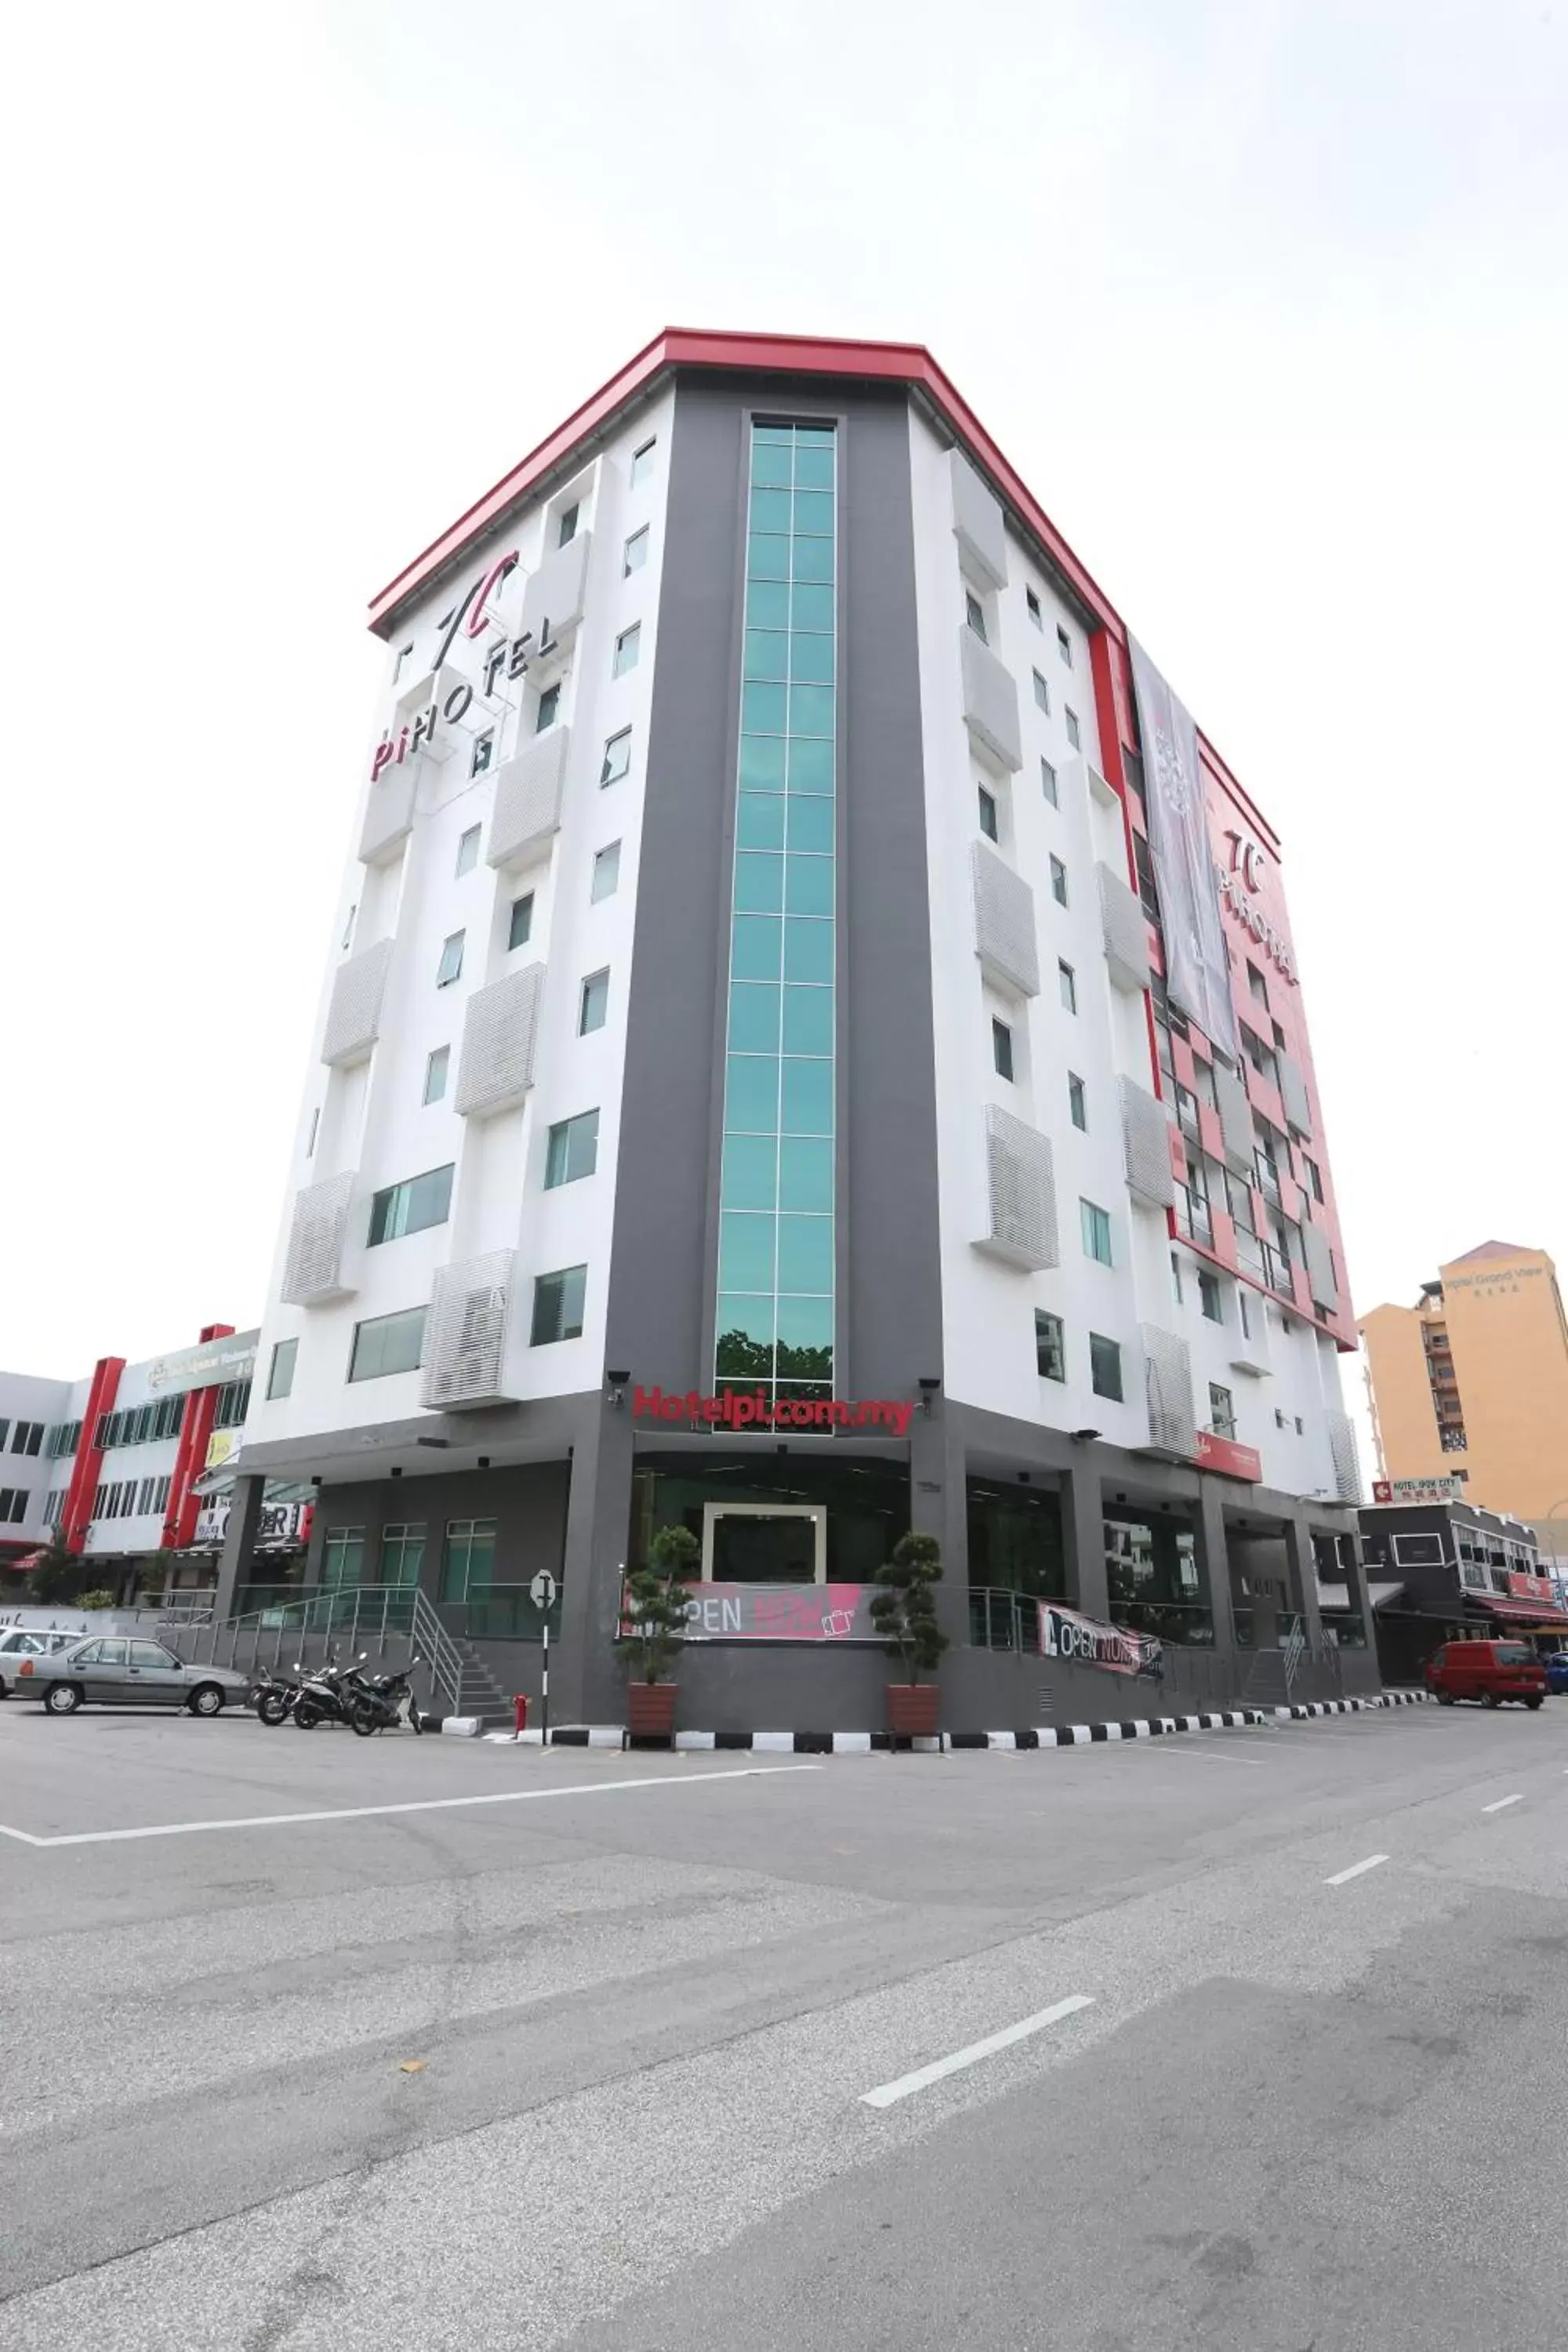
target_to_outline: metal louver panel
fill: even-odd
[[[389,768],[372,787],[365,812],[358,854],[361,862],[372,866],[389,862],[406,840],[413,826],[418,761],[408,760]]]
[[[1122,1076],[1119,1080],[1127,1185],[1136,1199],[1150,1206],[1165,1209],[1174,1205],[1175,1191],[1169,1140],[1171,1129],[1163,1106],[1150,1091],[1130,1076]]]
[[[1339,1293],[1332,1265],[1331,1248],[1325,1230],[1316,1223],[1305,1222],[1300,1227],[1303,1257],[1309,1277],[1311,1297],[1331,1311],[1339,1306]]]
[[[954,530],[969,569],[982,583],[994,589],[1005,586],[1008,575],[1005,520],[1002,506],[962,452],[955,447],[950,454],[950,465]]]
[[[342,1281],[342,1258],[356,1172],[345,1171],[301,1191],[296,1196],[280,1293],[281,1302],[309,1307],[350,1296],[353,1286]]]
[[[426,1323],[420,1390],[420,1403],[435,1411],[486,1406],[502,1402],[512,1392],[504,1387],[505,1350],[513,1279],[514,1252],[502,1249],[441,1268],[437,1274]]]
[[[545,966],[534,961],[476,992],[468,1001],[454,1102],[458,1115],[483,1118],[495,1116],[519,1104],[533,1084],[540,1005]]]
[[[497,771],[488,861],[492,867],[503,866],[537,853],[559,828],[571,729],[563,725],[547,731]]]
[[[1287,1053],[1279,1053],[1278,1056],[1279,1084],[1287,1119],[1291,1126],[1309,1138],[1312,1132],[1310,1108],[1303,1074],[1298,1062]]]
[[[1357,1505],[1362,1501],[1361,1481],[1356,1437],[1352,1418],[1342,1410],[1330,1408],[1325,1412],[1338,1500]]]
[[[988,976],[1028,997],[1039,992],[1039,970],[1033,891],[1027,883],[981,841],[972,848],[973,885],[977,956]]]
[[[385,983],[393,951],[393,940],[388,937],[339,965],[334,977],[320,1058],[330,1066],[347,1066],[367,1058],[377,1040]]]
[[[1015,1266],[1033,1272],[1059,1265],[1057,1207],[1051,1147],[1048,1137],[999,1107],[990,1104],[985,1110],[988,1229],[976,1246]]]
[[[1141,1333],[1145,1360],[1145,1380],[1150,1445],[1190,1459],[1197,1451],[1189,1346],[1184,1338],[1154,1325],[1142,1325]]]
[[[575,631],[583,617],[592,531],[581,530],[567,545],[550,553],[528,581],[523,593],[521,629],[534,637],[536,648],[547,625],[551,641],[563,642]],[[536,658],[549,659],[549,648]]]
[[[1147,925],[1141,901],[1127,883],[1101,860],[1097,866],[1103,941],[1112,983],[1128,992],[1141,992],[1148,987],[1151,976]]]
[[[1252,1176],[1255,1137],[1253,1115],[1244,1080],[1238,1073],[1216,1056],[1213,1066],[1215,1095],[1226,1164],[1236,1173]]]
[[[990,760],[1007,772],[1016,772],[1023,765],[1017,693],[1012,676],[967,624],[960,624],[959,637],[964,719],[972,739]]]

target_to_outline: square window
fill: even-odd
[[[1080,1076],[1069,1072],[1068,1078],[1068,1090],[1070,1119],[1075,1128],[1086,1132],[1088,1129],[1085,1084]]]
[[[1066,1381],[1064,1330],[1061,1318],[1047,1312],[1036,1309],[1034,1318],[1037,1376],[1061,1382]]]
[[[1064,706],[1064,719],[1068,742],[1076,750],[1082,748],[1079,723],[1077,714],[1068,707]]]
[[[599,1114],[597,1108],[552,1125],[548,1131],[544,1189],[554,1189],[595,1173]]]
[[[584,979],[581,991],[578,1034],[587,1034],[603,1028],[606,1023],[609,984],[609,971],[607,968]]]
[[[271,1357],[267,1391],[268,1400],[288,1397],[291,1392],[299,1343],[297,1338],[289,1338],[275,1343]]]
[[[507,947],[509,952],[528,942],[531,938],[534,897],[531,891],[512,901],[510,913]]]
[[[580,506],[574,503],[561,514],[557,530],[557,548],[563,548],[575,538],[580,514]]]
[[[1053,855],[1049,859],[1050,887],[1052,896],[1058,904],[1066,908],[1068,903],[1068,876],[1064,862]]]
[[[633,454],[629,474],[629,486],[635,488],[650,477],[654,467],[657,437],[643,444]]]
[[[587,1267],[584,1265],[536,1276],[531,1337],[532,1346],[549,1344],[583,1336]]]
[[[472,870],[478,862],[481,828],[477,824],[466,829],[459,837],[455,871],[456,877],[460,878]]]
[[[447,1091],[449,1067],[450,1047],[444,1045],[429,1052],[427,1058],[421,1103],[426,1106],[444,1098]]]
[[[597,852],[594,860],[591,882],[591,902],[597,902],[615,893],[618,886],[621,845],[617,840]]]
[[[645,566],[647,559],[650,539],[649,526],[644,526],[628,537],[625,543],[623,553],[623,577],[630,577]]]
[[[1047,684],[1039,670],[1032,670],[1033,693],[1037,705],[1044,711],[1048,713],[1050,709],[1049,692]]]
[[[1084,1253],[1092,1259],[1109,1267],[1113,1264],[1110,1219],[1104,1210],[1086,1199],[1080,1199],[1080,1225]]]
[[[1058,986],[1061,1003],[1066,1010],[1072,1013],[1077,1013],[1076,977],[1073,969],[1064,961],[1058,961]]]
[[[475,739],[470,759],[470,777],[475,777],[488,770],[492,763],[494,746],[494,730],[487,730]]]
[[[1057,771],[1050,761],[1042,757],[1040,763],[1042,789],[1046,799],[1053,806],[1059,806],[1058,778]]]
[[[983,785],[977,788],[978,819],[981,833],[994,843],[999,842],[999,832],[997,804],[994,796]]]
[[[1059,623],[1057,629],[1057,636],[1059,654],[1065,665],[1070,668],[1073,662],[1071,641],[1066,629]]]
[[[1123,1395],[1121,1347],[1116,1341],[1090,1332],[1089,1339],[1091,1384],[1095,1393],[1114,1401],[1122,1401]]]
[[[992,1022],[994,1061],[997,1074],[1011,1083],[1015,1076],[1012,1032],[1009,1026],[994,1017]]]
[[[980,599],[971,591],[965,590],[967,624],[983,644],[988,643],[984,610]]]
[[[612,675],[617,677],[628,672],[637,665],[640,653],[640,623],[635,623],[616,637],[614,651]]]
[[[1200,1267],[1197,1277],[1202,1315],[1206,1318],[1216,1323],[1223,1323],[1223,1298],[1219,1281],[1213,1274]]]
[[[599,781],[602,788],[621,779],[628,772],[631,755],[632,731],[628,727],[613,736],[605,744]]]
[[[552,684],[540,694],[535,715],[535,733],[542,733],[554,724],[558,714],[561,694],[560,684]]]
[[[465,933],[461,930],[446,938],[438,964],[437,982],[437,988],[450,984],[459,978],[462,971]]]
[[[1027,614],[1030,620],[1037,628],[1043,628],[1043,619],[1042,609],[1039,598],[1034,589],[1026,586],[1026,602]]]

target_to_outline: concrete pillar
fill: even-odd
[[[571,1464],[563,1565],[560,1641],[552,1656],[552,1724],[613,1723],[625,1719],[625,1675],[614,1651],[629,1531],[634,1434],[629,1409],[597,1403],[579,1422]]]
[[[1061,1494],[1064,1554],[1069,1595],[1074,1606],[1100,1622],[1109,1621],[1110,1608],[1100,1474],[1089,1449],[1078,1446],[1064,1477]]]
[[[1376,1627],[1370,1594],[1362,1539],[1358,1532],[1340,1532],[1336,1538],[1338,1553],[1344,1570],[1352,1609],[1360,1614],[1368,1654],[1376,1657]]]
[[[1216,1479],[1199,1474],[1199,1507],[1194,1523],[1197,1553],[1213,1622],[1215,1654],[1234,1664],[1237,1650],[1229,1559],[1221,1493]]]
[[[250,1580],[250,1565],[256,1545],[266,1483],[262,1475],[237,1476],[231,1496],[226,1535],[219,1561],[214,1607],[215,1622],[221,1622],[236,1614],[236,1592]]]
[[[1321,1613],[1318,1597],[1316,1559],[1312,1538],[1304,1513],[1299,1512],[1286,1522],[1284,1533],[1287,1559],[1310,1654],[1315,1659],[1322,1657],[1324,1648]]]
[[[970,1637],[966,1453],[958,1423],[950,1419],[939,1396],[931,1415],[918,1408],[910,1423],[910,1525],[912,1531],[934,1536],[942,1546],[943,1574],[935,1594],[939,1625],[952,1647],[968,1645]]]

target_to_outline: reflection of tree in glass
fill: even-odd
[[[830,1344],[815,1346],[793,1344],[781,1340],[777,1347],[777,1370],[780,1379],[830,1381],[832,1374],[832,1349]]]
[[[754,1339],[742,1328],[737,1328],[721,1335],[717,1342],[716,1361],[718,1373],[721,1378],[764,1381],[772,1379],[773,1349],[770,1342]]]

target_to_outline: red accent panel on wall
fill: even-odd
[[[1211,1202],[1211,1222],[1213,1230],[1215,1255],[1228,1268],[1234,1271],[1237,1266],[1235,1224],[1229,1215],[1214,1206]]]
[[[1189,1040],[1173,1034],[1172,1040],[1172,1057],[1175,1077],[1190,1092],[1196,1092],[1196,1081],[1193,1052]]]
[[[185,1399],[168,1504],[160,1541],[163,1549],[184,1549],[193,1541],[201,1501],[192,1489],[204,1467],[219,1392],[218,1385],[190,1391]],[[232,1334],[235,1326],[213,1325],[203,1328],[198,1336],[202,1343]]]
[[[95,1443],[100,1416],[112,1409],[126,1360],[102,1358],[95,1365],[82,1422],[82,1438],[77,1448],[60,1522],[68,1549],[79,1553],[84,1544],[102,1463],[102,1450]]]

